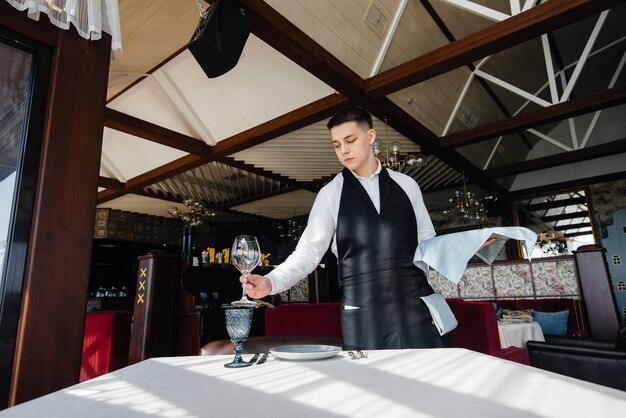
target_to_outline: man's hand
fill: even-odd
[[[484,248],[489,245],[490,245],[496,241],[497,239],[496,237],[492,235],[483,243],[479,249],[479,250]]]
[[[240,282],[246,287],[246,291],[249,296],[255,299],[260,299],[270,294],[272,290],[272,286],[271,282],[267,277],[259,275],[249,273],[248,275],[242,275],[240,278]]]

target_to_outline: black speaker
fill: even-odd
[[[224,74],[233,68],[238,61],[250,32],[252,23],[243,13],[243,11],[235,7],[225,0],[217,0],[211,7],[206,15],[201,20],[195,33],[188,46],[191,53],[209,78],[217,77]]]

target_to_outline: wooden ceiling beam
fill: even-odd
[[[451,43],[457,40],[431,4],[429,0],[420,0],[420,2],[425,9],[446,38]],[[506,118],[513,116],[512,115],[501,100],[485,79],[481,77],[476,77],[475,79],[478,83],[494,102]],[[518,132],[521,138],[529,150],[532,149],[532,145],[523,132]],[[473,73],[476,69],[476,68],[472,61],[466,65]]]
[[[587,218],[589,217],[589,213],[585,210],[586,211],[582,211],[570,213],[563,213],[563,214],[540,217],[543,222],[552,222],[561,220],[572,219],[583,218]]]
[[[301,188],[298,186],[293,186],[289,185],[287,186],[278,188],[273,190],[274,191],[267,192],[262,195],[255,196],[244,198],[240,198],[227,201],[223,202],[216,206],[216,209],[229,208],[266,199],[267,198],[276,196],[295,191]]]
[[[173,138],[160,139],[159,131],[163,128],[148,123],[143,124],[119,112],[110,111],[107,120],[111,127],[160,143],[168,141],[166,145],[192,152],[203,158],[185,165],[190,169],[214,159],[219,156],[227,156],[329,117],[339,109],[351,103],[364,105],[383,120],[386,115],[395,120],[406,120],[411,122],[402,124],[400,129],[391,120],[389,125],[448,163],[460,166],[471,180],[481,183],[478,170],[462,156],[439,147],[437,136],[385,98],[376,100],[364,94],[363,80],[345,65],[263,1],[257,0],[235,0],[236,5],[244,8],[254,24],[252,30],[254,34],[300,66],[341,93],[328,96],[294,111],[221,141],[204,153],[205,149],[195,149],[189,140],[200,141],[189,137],[185,139],[166,130],[165,134]],[[161,167],[129,181],[123,191],[106,190],[99,193],[99,204],[170,176],[180,173],[178,164]],[[484,187],[490,190],[498,188],[497,182],[489,181],[482,181]],[[156,176],[152,181],[150,176]]]
[[[518,16],[497,24],[365,81],[290,22],[261,0],[235,0],[236,4],[244,8],[254,24],[253,33],[287,57],[344,95],[333,95],[295,111],[222,141],[212,148],[196,139],[176,133],[165,132],[165,139],[155,131],[155,125],[142,125],[142,137],[179,149],[195,154],[163,166],[130,180],[125,185],[123,191],[107,190],[99,193],[99,204],[104,199],[108,200],[208,162],[218,156],[226,156],[287,133],[329,116],[338,109],[350,103],[358,103],[369,107],[374,114],[388,116],[392,127],[428,150],[442,160],[463,170],[468,178],[489,190],[493,190],[496,183],[483,178],[479,169],[454,151],[441,147],[435,135],[401,109],[387,100],[377,100],[367,95],[382,96],[384,90],[391,92],[416,83],[417,79],[427,79],[468,63],[476,59],[509,47],[612,6],[618,1],[594,2],[587,0],[552,0]],[[137,127],[137,121],[125,119],[127,115],[110,113],[107,119],[109,124],[129,130]],[[197,148],[190,139],[203,146]],[[123,127],[114,124],[127,121]]]
[[[105,110],[105,127],[106,127],[135,136],[182,151],[202,157],[208,157],[211,153],[211,147],[201,140],[179,133],[169,129],[118,111],[107,107]]]
[[[247,172],[251,173],[285,184],[293,186],[297,186],[297,181],[281,175],[254,166],[241,161],[236,160],[231,157],[215,156],[215,161]]]
[[[564,238],[572,238],[572,237],[588,235],[593,235],[593,230],[589,230],[585,231],[581,231],[572,233],[564,233]],[[590,227],[591,227],[590,223],[589,226]]]
[[[177,194],[167,193],[160,191],[155,191],[151,189],[146,189],[142,188],[134,191],[128,194],[132,194],[161,200],[173,203],[183,204],[185,198]]]
[[[381,97],[440,75],[467,64],[512,47],[569,24],[589,17],[624,2],[619,0],[550,0],[515,16],[482,29],[452,43],[436,49],[370,78],[364,81],[366,95]]]
[[[496,192],[502,196],[506,196],[507,192],[503,187],[496,182],[483,176],[482,171],[454,150],[448,148],[444,148],[439,145],[439,138],[422,125],[410,115],[389,99],[383,98],[377,100],[378,105],[374,112],[380,111],[389,116],[389,125],[394,127],[394,129],[422,146],[424,152],[431,153],[444,163],[463,173],[472,183],[476,183],[486,190],[492,192]]]
[[[511,199],[521,199],[548,194],[553,194],[576,190],[583,190],[587,186],[594,184],[626,179],[626,171],[618,172],[569,180],[564,182],[556,183],[511,191],[510,196]]]
[[[586,228],[591,227],[591,223],[590,222],[586,222],[584,223],[571,224],[565,225],[559,225],[552,228],[556,231],[565,231],[573,229],[582,228]]]
[[[276,137],[316,122],[329,116],[348,103],[346,98],[338,94],[333,94],[314,102],[248,130],[223,140],[213,147],[207,146],[209,152],[203,152],[202,156],[189,155],[145,173],[130,180],[125,184],[122,190],[113,190],[109,188],[98,193],[98,204],[101,204],[173,176],[215,160],[220,157],[225,165],[228,160],[223,158],[228,155],[272,139]],[[190,149],[189,141],[201,142],[193,138],[173,135],[172,131],[113,110],[108,108],[104,118],[111,121],[115,118],[119,130],[150,140],[163,144],[167,139],[158,138],[158,131],[175,138],[172,144]],[[108,112],[110,119],[106,116]]]
[[[107,189],[109,189],[117,191],[123,190],[125,184],[115,179],[110,178],[102,176],[99,176],[98,181],[98,186]]]
[[[130,194],[132,194],[162,200],[174,203],[182,204],[185,199],[177,195],[175,196],[164,195],[163,193],[159,193],[149,189],[148,190],[140,189]],[[272,219],[264,216],[251,214],[226,208],[222,206],[218,207],[214,205],[207,205],[206,207],[211,210],[237,216],[247,217],[253,220],[261,219],[267,221]]]
[[[311,38],[262,0],[235,0],[234,3],[246,10],[246,14],[254,22],[252,32],[266,43],[327,84],[349,99],[349,104],[358,104],[364,106],[380,119],[388,118],[390,126],[448,164],[454,165],[465,171],[470,180],[479,183],[488,190],[496,190],[504,194],[505,190],[494,181],[481,179],[479,170],[460,154],[441,148],[436,135],[388,99],[372,97],[364,88],[364,81],[346,65],[323,48]],[[219,142],[213,152],[222,153]],[[347,101],[342,105],[348,105]]]
[[[502,120],[489,123],[473,128],[450,134],[441,138],[440,142],[443,147],[455,148],[472,144],[526,129],[558,121],[626,103],[626,85],[621,85],[608,90],[578,98],[537,110],[532,112],[524,113]]]
[[[556,167],[562,165],[575,163],[608,156],[624,153],[626,152],[626,138],[604,144],[588,147],[582,149],[534,159],[527,161],[486,170],[483,173],[485,178],[493,179],[500,178],[523,173]]]
[[[288,177],[265,170],[235,159],[231,157],[225,157],[214,155],[214,161],[218,163],[250,173],[254,174],[258,176],[278,182],[278,187],[281,188],[287,186],[291,186],[296,190],[301,188],[309,190],[309,185],[308,183],[295,180]],[[255,198],[262,199],[266,198],[268,192],[262,192],[254,196],[249,197],[251,200]],[[219,190],[222,186],[215,183],[214,187]],[[310,190],[316,193],[316,190]]]

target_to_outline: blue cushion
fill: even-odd
[[[498,309],[496,312],[497,320],[502,320],[502,317],[503,313],[502,309]]]
[[[502,310],[499,308],[497,303],[493,302],[494,309],[496,312],[497,319],[500,320],[502,319]]]
[[[563,336],[567,334],[567,329],[569,310],[554,312],[547,312],[533,311],[533,319],[540,324],[543,334],[559,335]]]

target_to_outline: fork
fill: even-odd
[[[260,353],[255,353],[252,358],[248,361],[248,363],[253,364],[257,361],[260,355]]]
[[[263,353],[261,357],[256,364],[263,364],[267,359],[270,353],[266,352],[264,353]]]

